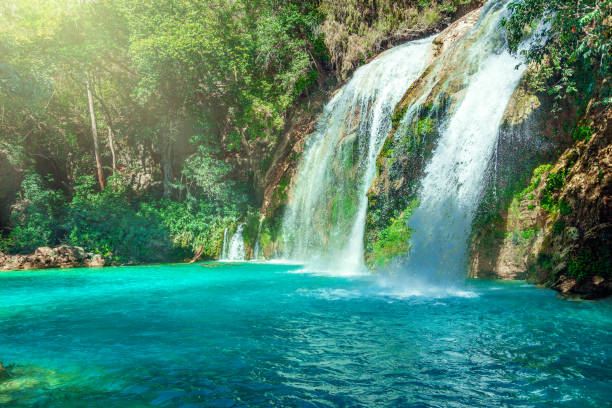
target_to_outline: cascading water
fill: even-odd
[[[260,220],[258,228],[257,235],[254,247],[253,254],[253,260],[257,261],[258,260],[262,259],[261,249],[260,240],[263,220]]]
[[[223,241],[222,251],[221,253],[220,260],[226,259],[229,251],[229,241],[228,230],[227,226],[224,230]]]
[[[367,207],[367,190],[375,175],[377,155],[391,127],[393,110],[405,91],[422,72],[429,58],[432,38],[405,44],[387,51],[371,62],[357,70],[351,79],[328,104],[318,121],[315,132],[309,137],[283,222],[282,232],[285,258],[299,261],[323,263],[350,273],[359,270],[363,263],[363,242],[364,226]]]
[[[235,232],[230,239],[227,238],[227,234],[228,230],[226,229],[224,233],[224,244],[222,252],[221,260],[228,261],[242,261],[246,259],[245,251],[245,247],[243,237],[244,224],[240,224],[237,228]]]
[[[500,20],[505,12],[505,1],[490,1],[473,31],[462,40],[468,54],[464,63],[470,67],[465,74],[465,88],[454,101],[431,159],[426,166],[420,186],[419,203],[408,223],[412,231],[410,257],[403,266],[402,278],[407,276],[438,285],[452,283],[454,278],[465,277],[467,243],[475,211],[482,195],[486,168],[494,154],[503,114],[524,70],[524,65],[517,67],[521,61],[508,53],[503,32],[500,28]]]

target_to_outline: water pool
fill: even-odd
[[[343,406],[392,407],[612,407],[612,301],[574,302],[559,299],[556,293],[518,282],[470,281],[457,291],[402,292],[379,286],[372,277],[337,277],[301,272],[298,265],[213,263],[197,265],[176,265],[16,272],[0,273],[0,362],[11,367],[11,377],[0,381],[0,406],[31,407],[269,407],[330,407]]]

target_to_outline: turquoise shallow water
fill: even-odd
[[[266,406],[327,407],[335,406],[468,407],[612,407],[612,302],[565,302],[553,292],[518,283],[468,281],[460,291],[430,291],[423,295],[379,286],[371,277],[333,277],[298,272],[299,266],[264,264],[205,264],[0,273],[0,361],[13,367],[13,377],[0,383],[0,405],[48,407],[223,407]]]

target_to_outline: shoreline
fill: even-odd
[[[95,269],[116,267],[165,265],[171,264],[188,265],[203,263],[274,263],[274,261],[249,260],[234,262],[228,262],[221,260],[200,260],[194,263],[188,259],[178,262],[163,262],[126,264],[114,265],[100,255],[86,252],[80,247],[62,245],[52,249],[47,247],[39,248],[32,255],[8,255],[0,252],[0,272],[13,272],[36,271],[66,269],[91,268]],[[556,283],[551,285],[535,282],[528,279],[505,279],[497,277],[475,278],[466,276],[466,279],[476,281],[496,281],[506,283],[527,283],[541,289],[547,289],[555,291],[560,296],[566,300],[600,300],[609,298],[610,294],[595,290],[584,292],[575,292],[571,290],[574,286]]]

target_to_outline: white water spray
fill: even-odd
[[[310,263],[315,263],[326,268],[340,269],[353,274],[363,268],[363,240],[367,203],[367,191],[375,175],[376,167],[376,158],[390,129],[394,108],[413,81],[417,79],[427,64],[432,38],[405,44],[387,51],[371,62],[357,70],[351,79],[328,104],[318,121],[315,132],[309,137],[283,222],[284,258]]]
[[[499,27],[501,17],[505,11],[503,1],[490,1],[478,24],[464,40],[470,42],[467,64],[477,68],[466,75],[465,81],[466,87],[461,98],[456,101],[430,161],[426,166],[419,193],[419,203],[408,223],[412,231],[410,258],[404,268],[403,276],[408,276],[439,285],[452,283],[453,278],[459,279],[464,277],[467,260],[467,243],[475,211],[482,196],[486,169],[488,164],[493,158],[503,114],[524,70],[524,66],[517,67],[521,61],[507,52],[504,33]]]
[[[226,228],[224,232],[224,243],[222,253],[221,260],[226,261],[242,261],[246,259],[245,251],[245,247],[243,237],[244,224],[240,224],[237,228],[235,232],[229,240],[228,235],[228,229]]]

